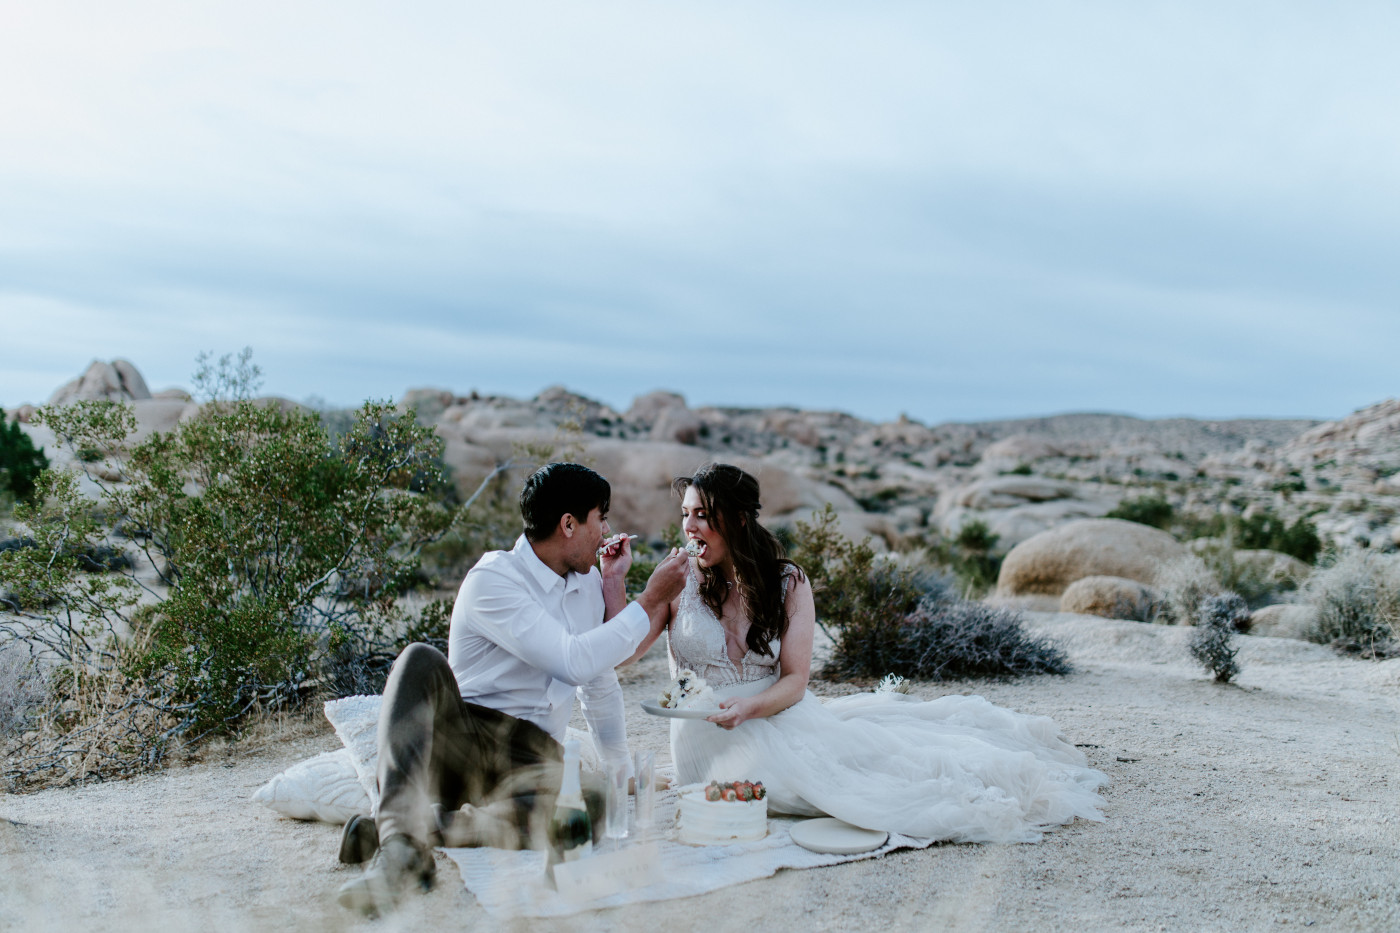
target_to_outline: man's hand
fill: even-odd
[[[619,534],[608,538],[599,550],[599,556],[602,575],[606,578],[625,578],[633,560],[631,541],[637,536],[624,534]]]
[[[637,598],[649,615],[664,606],[668,605],[678,597],[685,585],[689,569],[689,557],[683,550],[673,548],[668,556],[661,561],[653,571],[642,594]]]

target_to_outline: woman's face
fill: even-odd
[[[701,567],[713,567],[724,564],[728,559],[728,551],[723,537],[719,530],[713,526],[697,489],[692,485],[686,489],[682,503],[682,532],[688,541],[695,541],[702,545],[702,550],[696,559]]]

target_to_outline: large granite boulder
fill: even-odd
[[[430,425],[436,423],[447,409],[454,404],[455,394],[447,390],[436,388],[417,388],[406,390],[396,406],[403,411],[413,410],[417,419],[421,424]]]
[[[1062,453],[1057,447],[1044,438],[1025,434],[1016,434],[1003,438],[988,445],[982,453],[983,460],[1012,461],[1019,463],[1029,463],[1037,460],[1058,456]]]
[[[1063,612],[1094,615],[1106,618],[1146,622],[1152,620],[1156,601],[1152,590],[1138,581],[1116,576],[1096,575],[1079,579],[1069,584],[1060,598],[1059,610]]]
[[[1267,549],[1243,549],[1234,551],[1233,558],[1236,568],[1242,568],[1259,577],[1280,583],[1289,583],[1296,587],[1305,581],[1310,575],[1313,568],[1308,564],[1290,555]]]
[[[972,520],[983,521],[996,536],[1001,547],[1011,547],[1043,532],[1074,520],[1103,517],[1116,503],[1112,495],[1094,484],[1055,480],[1033,476],[1006,475],[976,480],[951,490],[939,497],[935,512],[938,525],[946,535],[954,536],[963,525]]]
[[[1303,639],[1315,628],[1318,618],[1317,610],[1308,605],[1276,604],[1256,609],[1252,614],[1249,634],[1258,636]]]
[[[82,375],[57,389],[49,399],[49,405],[63,405],[82,400],[131,401],[151,398],[151,393],[140,373],[132,363],[123,359],[116,359],[110,363],[94,360]]]
[[[765,413],[762,420],[762,429],[768,431],[806,447],[815,447],[822,442],[821,433],[806,412],[786,409],[777,409]]]
[[[1152,585],[1161,567],[1189,555],[1188,550],[1169,534],[1148,526],[1116,519],[1086,519],[1071,522],[1039,534],[1013,547],[1003,562],[999,576],[996,593],[1001,598],[1035,595],[1061,596],[1071,583],[1089,576],[1115,576]]]
[[[129,402],[136,419],[136,430],[127,439],[128,448],[140,443],[155,433],[170,433],[181,422],[194,417],[200,409],[199,404],[178,397],[174,397],[141,399]]]
[[[1281,458],[1296,466],[1311,465],[1330,460],[1383,459],[1393,462],[1400,453],[1400,399],[1388,399],[1362,409],[1341,420],[1320,424],[1302,433],[1279,449]]]
[[[950,498],[954,505],[980,510],[1015,507],[1032,503],[1074,498],[1079,490],[1078,484],[1028,476],[1009,475],[975,482],[953,492]]]
[[[598,438],[587,443],[584,456],[611,483],[613,492],[611,524],[618,529],[652,536],[680,521],[680,502],[670,486],[676,477],[693,474],[699,466],[714,459],[714,454],[681,444],[653,441],[642,444]],[[768,460],[746,457],[728,457],[724,460],[749,471],[759,480],[763,506],[760,517],[766,525],[790,524],[793,520],[809,520],[812,513],[831,503],[837,512],[839,529],[849,537],[858,539],[870,534],[876,536],[882,547],[889,533],[883,516],[867,515],[845,491]]]
[[[651,440],[664,443],[696,444],[703,422],[699,415],[689,409],[683,396],[670,391],[655,391],[635,398],[625,417],[627,421],[641,428],[648,429]]]
[[[658,415],[651,429],[650,436],[653,441],[674,442],[686,445],[695,445],[698,440],[702,422],[698,415],[685,407],[673,407],[665,410]]]
[[[1023,434],[1016,434],[994,441],[985,448],[973,472],[980,476],[995,476],[1033,463],[1037,461],[1062,455],[1062,450],[1044,438]]]
[[[634,398],[630,407],[624,415],[626,420],[643,427],[651,427],[662,413],[673,408],[687,409],[685,398],[678,393],[662,390],[657,390]]]

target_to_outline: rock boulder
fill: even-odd
[[[684,407],[670,407],[659,413],[652,426],[650,436],[653,441],[678,443],[692,446],[697,443],[702,422],[698,415]]]
[[[1317,611],[1310,606],[1285,604],[1278,604],[1263,607],[1253,611],[1249,634],[1259,636],[1304,639],[1317,623]]]
[[[52,405],[63,405],[82,400],[130,401],[148,399],[152,397],[144,379],[133,364],[122,358],[107,363],[95,359],[83,374],[56,390],[48,401]]]
[[[1313,570],[1310,565],[1287,554],[1267,549],[1243,549],[1234,551],[1233,559],[1237,567],[1243,568],[1254,574],[1279,583],[1287,582],[1297,586],[1307,579]]]
[[[687,409],[687,405],[684,396],[674,392],[659,390],[636,397],[624,416],[628,421],[643,427],[651,427],[662,413],[673,408]]]
[[[1190,552],[1170,534],[1148,526],[1117,519],[1086,519],[1071,522],[1038,534],[1015,546],[1005,558],[998,578],[997,595],[1003,597],[1037,594],[1060,596],[1072,582],[1091,576],[1114,576],[1136,581],[1150,586],[1163,566],[1186,556]]]
[[[1152,591],[1138,581],[1116,576],[1095,575],[1076,580],[1066,588],[1060,599],[1059,609],[1063,612],[1094,615],[1106,618],[1146,622],[1151,620],[1156,600]]]

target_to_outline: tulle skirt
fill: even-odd
[[[1019,714],[996,706],[978,696],[951,695],[925,702],[897,693],[863,693],[821,701],[808,690],[801,701],[775,716],[747,721],[730,732],[704,720],[671,720],[671,747],[680,783],[758,779],[767,787],[770,812],[807,816],[829,815],[861,827],[956,842],[1026,842],[1038,840],[1044,830],[1079,818],[1103,820],[1097,789],[1108,781],[1105,775],[1087,766],[1084,754],[1063,739],[1051,718]],[[773,684],[776,676],[759,681],[715,688],[717,699],[755,695]]]

